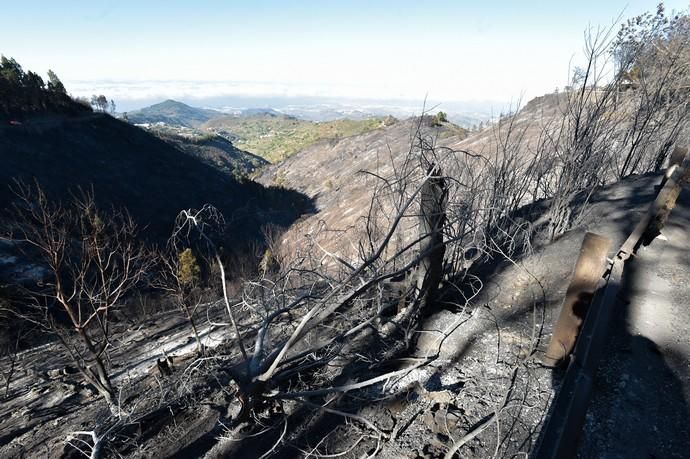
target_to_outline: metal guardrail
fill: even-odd
[[[642,244],[648,244],[657,236],[667,220],[684,184],[690,181],[690,156],[686,149],[677,148],[662,182],[660,191],[647,212],[620,248],[613,260],[609,260],[608,267],[602,267],[597,278],[599,285],[589,305],[585,305],[586,314],[583,322],[575,314],[579,312],[573,298],[580,299],[592,290],[592,274],[600,260],[606,238],[591,233],[587,234],[557,322],[544,361],[548,365],[555,365],[565,360],[573,349],[561,387],[551,407],[551,414],[542,431],[541,439],[532,457],[538,459],[575,458],[579,438],[591,396],[593,379],[609,336],[608,332],[611,318],[618,305],[624,265]]]

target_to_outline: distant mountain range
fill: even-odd
[[[215,112],[220,111],[227,115],[244,116],[253,116],[258,114],[287,115],[304,120],[320,122],[341,119],[365,119],[373,117],[393,116],[400,119],[421,115],[423,111],[433,114],[439,110],[444,111],[452,122],[467,128],[496,119],[500,113],[516,110],[512,104],[486,101],[482,102],[452,102],[442,103],[418,101],[382,101],[370,100],[353,101],[317,98],[253,98],[249,97],[239,98],[218,97],[193,100],[186,99],[180,102],[168,100],[162,104],[176,103],[186,105],[183,111],[201,106],[201,117],[218,116]],[[166,121],[160,118],[154,119],[152,116],[166,113],[156,113],[159,103],[154,103],[151,107],[129,111],[128,115],[135,114],[136,123]],[[134,103],[128,102],[117,105],[130,108]],[[172,116],[169,123],[175,122]],[[141,107],[141,101],[136,106]],[[142,111],[149,112],[142,115]]]
[[[257,108],[216,110],[214,109],[194,107],[178,101],[169,99],[162,102],[137,110],[121,114],[125,118],[132,124],[153,124],[162,123],[172,126],[191,127],[189,128],[197,127],[213,119],[230,116],[243,117],[265,116],[282,117],[294,118],[293,116],[285,114],[271,108]]]
[[[262,165],[248,155],[256,155],[270,162],[277,162],[321,140],[339,138],[356,135],[394,123],[396,119],[392,117],[366,117],[340,118],[325,122],[318,122],[299,118],[271,108],[256,108],[220,111],[193,107],[177,101],[168,100],[134,112],[126,113],[126,119],[131,123],[140,125],[186,151],[194,151],[209,160],[213,156],[212,164],[227,168],[240,168],[246,173]],[[226,155],[219,155],[220,150],[225,150]],[[228,154],[235,158],[227,162]]]
[[[423,104],[417,105],[391,105],[370,103],[361,105],[332,103],[333,104],[294,104],[282,106],[277,109],[281,113],[305,120],[315,121],[319,122],[342,119],[360,120],[375,117],[393,116],[399,119],[404,119],[414,116],[419,116],[425,109],[429,110],[430,106],[425,108]],[[429,113],[433,114],[439,110],[444,111],[450,121],[464,128],[469,128],[489,121],[494,117],[490,112],[474,110],[468,108],[462,109],[452,105],[447,108],[443,105],[434,108]]]

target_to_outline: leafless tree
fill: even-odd
[[[21,317],[56,335],[87,382],[92,384],[113,410],[116,406],[116,392],[109,376],[107,363],[115,311],[125,297],[144,280],[152,260],[137,236],[137,226],[128,214],[119,211],[105,212],[97,208],[92,192],[81,192],[67,205],[50,201],[37,184],[33,186],[18,184],[16,188],[17,200],[12,208],[2,237],[11,242],[31,260],[36,260],[38,264],[47,270],[47,276],[22,289],[21,293],[28,304],[18,311]]]
[[[585,49],[585,66],[574,71],[570,90],[562,95],[560,123],[548,127],[542,134],[543,155],[550,158],[550,169],[544,184],[546,197],[551,200],[549,212],[551,238],[558,236],[568,229],[577,218],[571,214],[571,205],[576,196],[584,192],[590,195],[596,188],[612,178],[611,163],[617,143],[617,134],[620,130],[622,121],[614,116],[616,100],[616,80],[609,86],[605,85],[609,52],[611,29],[605,30],[596,29],[586,32]]]

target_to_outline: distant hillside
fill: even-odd
[[[204,123],[215,117],[222,116],[222,113],[214,110],[205,109],[193,107],[177,101],[171,100],[166,101],[135,111],[127,112],[127,118],[130,123],[141,124],[163,123],[176,126],[195,127]]]
[[[281,163],[267,167],[262,172],[258,180],[267,185],[277,185],[295,189],[315,199],[319,210],[327,209],[336,201],[351,207],[354,198],[352,193],[353,187],[364,186],[356,177],[360,171],[372,171],[382,168],[391,168],[390,158],[397,160],[404,157],[410,149],[411,136],[420,124],[420,118],[410,118],[380,129],[340,139],[327,139],[316,143],[292,156]],[[421,129],[428,135],[438,140],[441,145],[458,143],[468,137],[467,131],[450,123],[444,123],[437,125],[431,117],[425,117],[421,122]]]
[[[8,186],[16,178],[27,180],[37,179],[49,196],[64,198],[77,186],[93,187],[99,204],[124,206],[141,225],[146,227],[146,235],[150,238],[160,240],[167,238],[171,232],[174,219],[181,209],[198,207],[210,202],[223,212],[229,224],[233,245],[240,245],[243,240],[260,237],[260,226],[269,222],[287,225],[309,209],[309,201],[300,193],[262,186],[253,182],[241,182],[141,129],[103,114],[92,114],[78,117],[52,116],[25,120],[21,125],[0,125],[0,206],[6,210],[13,197]]]
[[[205,132],[189,128],[177,128],[166,126],[152,126],[148,130],[163,140],[183,151],[228,174],[235,176],[248,176],[260,167],[269,164],[265,159],[253,154],[236,148],[230,140],[217,134]]]
[[[284,115],[277,111],[271,108],[249,108],[241,111],[239,115],[247,117],[259,115],[284,116]]]
[[[422,118],[411,118],[367,133],[340,139],[321,140],[280,163],[263,169],[258,181],[267,186],[275,185],[297,190],[313,199],[318,212],[304,218],[290,228],[284,237],[284,241],[295,242],[300,241],[304,234],[316,234],[322,225],[335,231],[348,229],[355,226],[369,208],[373,189],[379,180],[361,171],[374,171],[382,177],[393,176],[393,167],[400,167],[410,149],[411,139],[418,127],[425,135],[435,139],[439,146],[458,143],[467,138],[467,131],[450,123],[437,123],[429,116]],[[350,242],[331,238],[321,242],[329,251],[350,250],[337,244]]]
[[[465,150],[491,157],[501,150],[501,144],[510,131],[513,142],[520,138],[521,149],[525,152],[531,152],[536,148],[544,127],[548,125],[555,129],[557,121],[561,120],[565,109],[566,93],[550,93],[532,99],[513,115],[506,115],[496,122],[464,139],[460,139],[448,146],[455,149]]]
[[[533,155],[546,124],[556,133],[562,116],[564,94],[548,94],[531,101],[515,114],[503,116],[500,121],[478,132],[472,133],[449,122],[439,122],[435,117],[411,118],[377,130],[346,138],[320,141],[302,150],[280,163],[262,169],[258,181],[266,185],[277,185],[299,191],[313,199],[318,212],[304,218],[290,228],[283,238],[288,244],[297,243],[304,234],[317,234],[324,227],[336,232],[355,228],[368,211],[374,188],[382,181],[362,171],[374,172],[381,177],[393,177],[407,156],[414,133],[418,128],[425,138],[433,139],[438,152],[448,158],[459,157],[450,151],[464,151],[485,158],[495,164],[502,155],[508,134],[511,148],[519,148],[520,156]],[[328,232],[321,243],[324,248],[334,253],[345,253],[349,251],[350,240],[339,241]],[[457,170],[445,170],[451,177]]]
[[[325,122],[315,122],[303,120],[284,115],[276,115],[272,113],[262,113],[257,115],[247,116],[226,116],[213,119],[205,123],[202,127],[213,131],[231,140],[237,147],[255,154],[273,163],[278,162],[305,148],[323,139],[337,139],[365,133],[383,127],[388,126],[396,122],[395,118],[389,117],[358,120],[343,119]]]

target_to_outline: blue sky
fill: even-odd
[[[532,97],[566,84],[570,62],[576,62],[583,46],[583,31],[590,25],[608,26],[622,13],[625,18],[656,8],[656,1],[617,0],[549,1],[352,1],[159,1],[101,0],[79,1],[4,1],[0,13],[0,53],[17,58],[25,68],[43,72],[52,67],[72,91],[90,93],[93,86],[104,85],[119,97],[175,96],[175,91],[245,91],[249,93],[393,99],[419,99],[427,94],[436,100],[507,100]],[[666,2],[667,9],[687,9],[687,0]],[[189,82],[216,82],[196,87]]]

